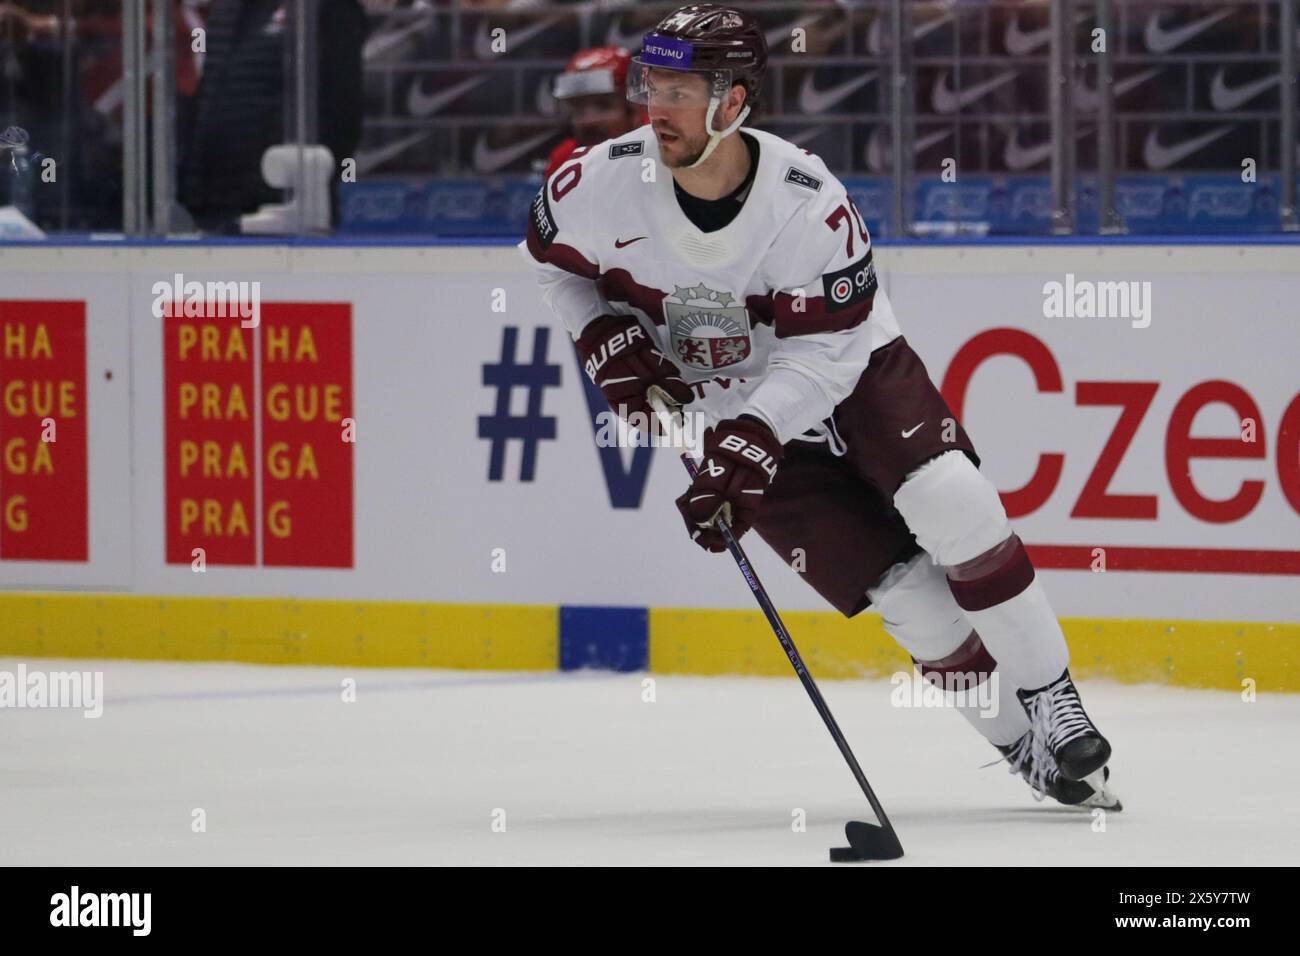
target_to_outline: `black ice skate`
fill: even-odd
[[[1048,686],[1034,690],[1018,690],[1017,694],[1028,713],[1036,750],[1041,745],[1049,752],[1061,774],[1070,781],[1082,781],[1102,769],[1110,758],[1111,748],[1084,711],[1076,688],[1067,670]]]
[[[1049,797],[1066,806],[1099,807],[1116,811],[1123,810],[1120,801],[1108,787],[1109,769],[1104,767],[1086,780],[1078,781],[1071,780],[1062,775],[1050,753],[1042,747],[1035,748],[1033,730],[1023,735],[1016,743],[1009,745],[995,745],[1009,764],[1010,772],[1020,774],[1030,786],[1036,801]]]

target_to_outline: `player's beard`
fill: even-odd
[[[665,151],[664,144],[660,143],[660,151],[663,162],[668,168],[684,168],[692,166],[703,154],[708,144],[708,135],[701,131],[697,137],[688,137],[675,129],[665,130],[679,137],[668,146],[674,151],[670,154]]]

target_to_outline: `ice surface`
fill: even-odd
[[[869,809],[797,681],[789,679],[654,677],[654,703],[643,701],[645,675],[485,673],[132,662],[26,660],[29,670],[104,670],[105,712],[97,721],[70,710],[0,710],[0,865],[418,864],[823,864],[849,818],[871,819]],[[1098,833],[1090,813],[1034,801],[1024,783],[1001,767],[979,768],[997,754],[952,710],[893,708],[888,681],[825,681],[823,690],[899,833],[907,854],[901,861],[867,866],[981,864],[1098,865],[1159,864],[1294,864],[1300,857],[1300,831],[1293,808],[1300,785],[1295,734],[1300,721],[1300,695],[1262,695],[1252,704],[1232,693],[1084,682],[1085,704],[1115,747],[1112,782],[1126,806]],[[343,679],[356,679],[356,703],[342,702]],[[191,832],[193,809],[206,811],[206,833]],[[796,807],[806,812],[806,833],[792,830]],[[504,810],[505,833],[492,830],[497,809]],[[0,659],[0,670],[16,671],[19,661]]]

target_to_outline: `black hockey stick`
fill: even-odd
[[[879,825],[849,820],[845,828],[850,848],[832,848],[829,855],[832,862],[897,859],[903,855],[903,849],[895,831],[866,777],[776,609],[729,525],[719,516],[716,526],[800,680],[876,815]],[[652,388],[647,398],[665,428],[672,428],[674,413],[657,389]],[[698,475],[698,467],[690,453],[684,451],[680,457],[692,480]]]

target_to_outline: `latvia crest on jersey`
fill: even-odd
[[[736,304],[730,293],[712,289],[703,283],[690,287],[675,286],[674,294],[663,299],[665,319],[670,335],[670,346],[676,358],[686,366],[698,369],[716,369],[743,362],[751,353],[750,323],[746,306]]]

